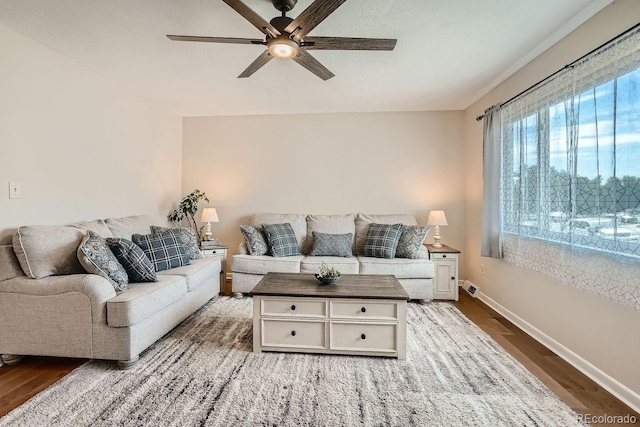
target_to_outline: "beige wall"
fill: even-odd
[[[17,226],[28,224],[53,224],[143,213],[162,217],[181,196],[181,118],[176,115],[118,87],[45,47],[0,24],[0,242],[6,243]],[[10,180],[22,182],[22,199],[8,199]]]
[[[640,313],[630,308],[578,290],[542,275],[501,261],[480,257],[480,241],[482,202],[482,123],[474,119],[491,105],[505,100],[550,74],[640,21],[640,8],[635,0],[618,0],[597,15],[465,111],[465,147],[464,151],[465,181],[465,266],[466,278],[480,287],[481,291],[495,301],[635,392],[640,394],[640,370],[637,363],[640,347]],[[480,264],[485,265],[485,275],[480,274]]]
[[[183,125],[183,192],[187,193],[196,188],[206,192],[220,217],[220,223],[213,225],[215,235],[235,253],[242,237],[237,225],[248,224],[250,215],[256,212],[335,214],[360,212],[369,213],[406,213],[415,215],[421,224],[426,224],[429,209],[444,209],[450,225],[442,228],[443,242],[460,248],[464,240],[463,221],[462,112],[401,113],[327,114],[185,118]]]

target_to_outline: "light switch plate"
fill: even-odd
[[[9,182],[9,198],[12,199],[20,199],[22,196],[21,182]]]

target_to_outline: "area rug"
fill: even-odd
[[[270,353],[252,354],[252,299],[221,297],[210,302],[144,353],[139,363],[129,371],[119,371],[114,362],[90,361],[75,370],[60,381],[0,419],[0,426],[375,426],[562,426],[581,425],[576,414],[519,363],[453,306],[447,303],[409,304],[407,316],[407,359],[403,361],[388,358]]]

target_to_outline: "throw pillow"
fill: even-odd
[[[371,223],[369,227],[364,247],[364,256],[391,259],[395,257],[398,242],[401,234],[402,224],[381,224]]]
[[[203,255],[199,248],[197,233],[191,228],[181,227],[175,228],[156,226],[151,226],[152,235],[153,234],[173,233],[176,237],[183,245],[190,260],[203,258]]]
[[[240,229],[243,235],[247,245],[248,250],[250,255],[257,256],[264,255],[268,254],[269,247],[262,227],[260,226],[255,227],[251,226],[240,225]]]
[[[145,235],[137,234],[132,234],[132,241],[142,249],[153,265],[156,271],[160,271],[178,267],[190,264],[189,257],[186,252],[185,248],[175,234],[171,233],[164,233],[159,235],[149,234]]]
[[[87,231],[86,235],[79,246],[77,251],[78,259],[85,270],[89,273],[96,274],[108,280],[114,287],[116,291],[121,291],[128,288],[128,276],[126,271],[109,248],[105,238],[92,231]]]
[[[402,258],[417,259],[420,249],[421,248],[425,238],[430,229],[430,227],[404,225],[402,228],[401,235],[398,242],[396,253],[396,258]]]
[[[127,272],[128,278],[130,283],[137,282],[156,282],[157,280],[153,265],[142,249],[129,240],[121,238],[107,238],[107,244],[117,259]]]
[[[348,257],[352,257],[352,249],[353,233],[339,234],[331,234],[314,231],[312,233],[313,240],[311,253],[310,251],[309,256],[325,256]]]
[[[301,255],[301,251],[293,229],[290,223],[285,223],[281,224],[263,224],[262,226],[267,236],[268,243],[271,254],[275,257],[281,257]]]

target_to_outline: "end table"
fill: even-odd
[[[221,258],[220,287],[220,293],[224,294],[226,290],[226,282],[227,260],[227,256],[228,246],[221,245],[216,245],[211,246],[207,245],[201,245],[201,251],[205,257],[214,256]]]
[[[433,288],[433,299],[453,300],[458,301],[459,297],[458,274],[458,255],[460,251],[446,245],[436,249],[432,244],[426,244],[429,254],[429,259],[433,261],[435,269]]]

